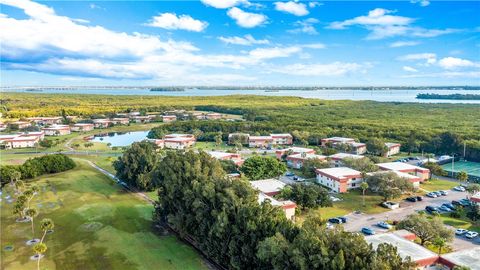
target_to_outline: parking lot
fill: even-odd
[[[423,201],[414,202],[402,201],[400,204],[400,208],[383,213],[369,215],[361,213],[352,213],[346,216],[348,218],[348,222],[343,225],[346,230],[354,232],[359,232],[364,227],[369,227],[374,229],[376,233],[383,233],[388,231],[375,225],[379,222],[389,220],[397,220],[399,221],[403,219],[407,216],[418,211],[424,210],[427,205],[439,206],[445,203],[449,203],[453,200],[459,200],[467,197],[465,192],[449,191],[448,195],[435,198],[423,197]],[[478,237],[472,241],[467,239],[463,236],[456,236],[451,246],[456,250],[470,248],[480,245],[480,237]],[[451,230],[454,230],[453,226]]]

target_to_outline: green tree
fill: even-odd
[[[459,172],[458,172],[456,176],[457,179],[462,182],[466,182],[468,180],[468,176],[467,172],[463,171]]]
[[[469,210],[466,215],[468,218],[474,222],[476,222],[480,220],[480,206],[479,204],[475,204],[469,208]]]
[[[372,139],[366,142],[366,144],[368,152],[374,155],[381,156],[385,156],[388,151],[388,149],[385,143],[386,142],[381,139],[375,138]]]
[[[281,192],[279,196],[284,199],[292,200],[294,201],[303,208],[310,208],[325,207],[332,206],[331,200],[327,190],[319,185],[313,184],[308,185],[302,184],[294,184],[283,189],[287,189]]]
[[[362,158],[357,158],[359,159],[351,158],[344,158],[343,162],[345,166],[359,171],[368,173],[369,172],[373,172],[378,170],[378,167],[373,161],[366,157]]]
[[[237,166],[232,160],[220,160],[220,163],[223,169],[226,173],[236,173],[238,171],[238,167]]]
[[[217,147],[221,145],[223,141],[222,140],[222,133],[220,133],[222,132],[218,133],[214,136],[215,144]]]
[[[45,237],[48,231],[53,230],[54,228],[54,224],[53,220],[52,220],[48,218],[44,218],[46,219],[42,219],[40,225],[41,229],[43,232],[43,234],[41,238],[40,243],[43,243]]]
[[[368,184],[370,190],[377,193],[382,196],[385,201],[396,198],[400,197],[404,192],[408,192],[413,191],[414,188],[412,183],[408,179],[400,177],[394,172],[382,172],[378,173],[374,173],[368,176],[367,176],[366,180]]]
[[[429,180],[430,179],[432,178],[432,175],[442,176],[446,176],[447,174],[447,173],[438,163],[432,162],[427,162],[422,165],[422,166],[430,170]]]
[[[33,250],[37,257],[37,270],[40,270],[40,261],[43,255],[47,250],[47,246],[43,243],[38,243],[33,246]]]
[[[360,184],[360,188],[362,189],[362,194],[363,206],[365,206],[365,193],[366,191],[369,187],[368,183],[365,181],[364,181]]]
[[[36,239],[35,238],[34,235],[34,218],[38,215],[38,211],[36,209],[32,208],[29,208],[25,210],[25,215],[30,218],[31,224],[32,236],[32,240]]]
[[[255,180],[269,178],[277,177],[285,173],[287,169],[285,164],[279,161],[275,158],[268,156],[254,156],[245,160],[244,164],[240,168],[240,170],[245,176],[251,180]]]
[[[0,187],[3,187],[5,184],[10,183],[13,188],[15,186],[15,182],[19,180],[21,177],[21,172],[19,171],[17,166],[7,165],[2,165],[4,166],[0,166]]]
[[[480,192],[480,184],[478,184],[474,183],[476,184],[471,184],[466,187],[466,190],[470,196],[472,196],[478,192]]]
[[[114,160],[113,165],[116,171],[116,176],[120,179],[124,181],[129,185],[141,190],[150,191],[154,189],[155,187],[153,183],[151,174],[156,164],[158,158],[156,153],[154,144],[147,141],[133,143],[115,162]]]
[[[316,169],[328,168],[331,166],[328,162],[317,159],[313,158],[315,159],[309,159],[305,160],[301,169],[303,175],[308,178],[312,178],[316,177]]]
[[[446,247],[447,246],[447,242],[444,238],[438,237],[436,237],[432,242],[433,246],[435,246],[438,250],[438,255],[441,255],[442,253],[442,249]]]
[[[431,219],[424,214],[419,214],[415,213],[408,216],[397,225],[397,229],[405,229],[410,231],[414,233],[421,241],[421,245],[423,245],[427,242],[433,242],[435,238],[440,238],[444,239],[448,242],[452,241],[454,236],[453,231],[448,228],[443,224],[442,220],[438,217],[434,217]]]

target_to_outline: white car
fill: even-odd
[[[462,192],[466,191],[465,187],[461,186],[457,186],[453,188],[455,191],[459,191]]]
[[[468,230],[464,229],[456,229],[455,232],[456,235],[462,235],[468,232]]]
[[[465,235],[466,238],[471,239],[472,239],[478,236],[478,233],[473,231],[468,231]]]

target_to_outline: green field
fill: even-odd
[[[201,257],[190,247],[173,236],[158,236],[151,230],[151,215],[153,207],[149,204],[124,191],[102,174],[96,171],[83,161],[77,159],[78,167],[73,170],[55,175],[42,176],[34,181],[40,188],[40,193],[31,203],[40,211],[37,221],[47,217],[53,219],[56,225],[54,233],[46,237],[48,250],[40,268],[57,269],[207,269]],[[34,253],[25,244],[31,233],[29,223],[15,223],[12,213],[12,205],[3,200],[1,204],[1,259],[1,269],[36,269],[36,263],[28,259]],[[5,246],[13,246],[13,251],[4,251]]]
[[[450,190],[454,187],[460,185],[456,182],[445,180],[437,179],[433,179],[431,180],[422,182],[420,187],[425,190],[428,191],[448,190]]]

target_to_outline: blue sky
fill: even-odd
[[[326,86],[385,85],[480,85],[480,1],[457,2],[417,0],[409,1],[296,1],[203,0],[199,1],[58,1],[0,0],[1,80],[1,86],[24,85],[322,85]]]

